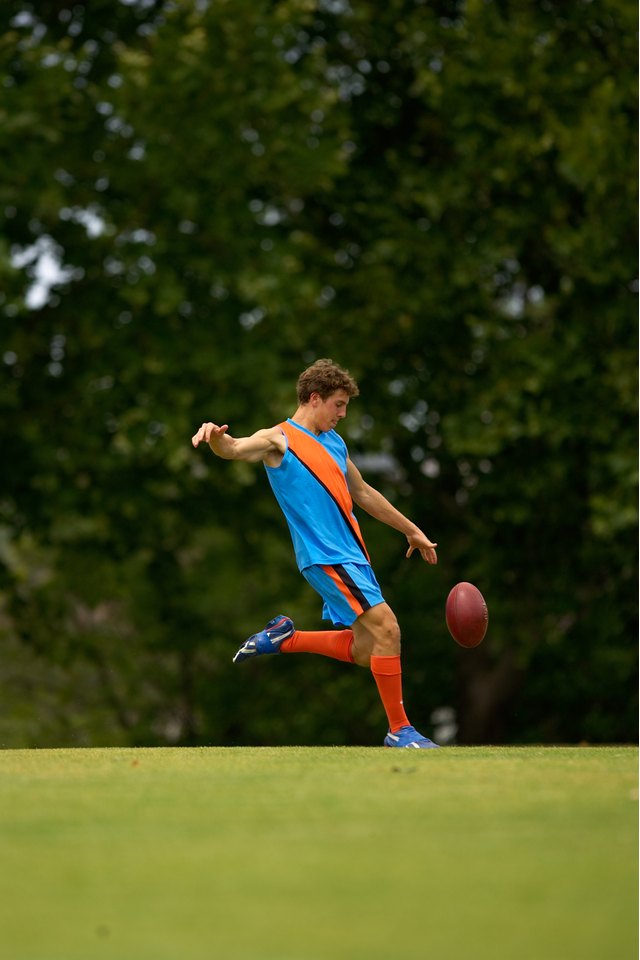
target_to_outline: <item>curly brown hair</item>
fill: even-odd
[[[297,397],[300,404],[307,403],[314,392],[318,393],[322,400],[326,400],[329,396],[338,390],[344,390],[350,398],[358,396],[359,390],[357,383],[347,370],[342,368],[330,359],[319,359],[301,373],[297,382]]]

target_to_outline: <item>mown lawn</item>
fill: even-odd
[[[196,960],[518,960],[637,960],[637,750],[631,747],[581,748],[451,748],[425,752],[359,748],[295,748],[114,749],[6,751],[0,753],[0,939],[6,960]]]

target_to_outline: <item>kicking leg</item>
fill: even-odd
[[[326,631],[297,631],[291,619],[283,615],[279,615],[271,620],[263,630],[251,636],[239,649],[233,659],[234,664],[266,654],[287,653],[313,653],[333,658],[345,662],[354,663],[351,651],[353,640],[352,630]]]
[[[351,629],[342,630],[308,631],[295,631],[292,636],[282,643],[280,649],[282,653],[310,653],[325,656],[345,662],[353,663],[352,647],[354,637]]]

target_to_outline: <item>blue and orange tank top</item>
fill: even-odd
[[[369,558],[353,508],[346,477],[348,451],[345,443],[335,430],[316,435],[289,419],[279,425],[285,437],[287,446],[281,463],[277,468],[265,465],[270,484],[286,519],[291,534],[297,563],[300,570],[313,565],[328,565],[348,562],[369,564]]]

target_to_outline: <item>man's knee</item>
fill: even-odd
[[[394,633],[399,636],[400,630],[396,616],[390,606],[386,603],[381,603],[372,607],[358,619],[366,624],[369,629]]]
[[[400,654],[400,628],[394,613],[387,604],[381,604],[373,607],[359,617],[354,626],[354,636],[355,640],[352,651],[355,663],[368,667],[371,655],[384,656],[395,656]]]

